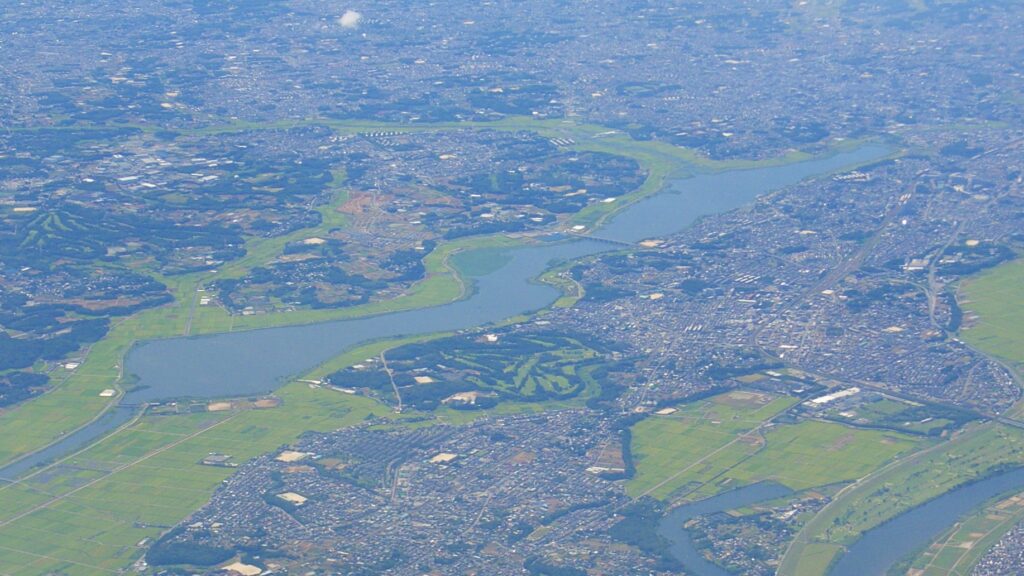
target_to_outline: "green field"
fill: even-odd
[[[779,482],[795,490],[802,490],[857,479],[869,473],[893,458],[918,447],[918,439],[902,434],[871,430],[862,430],[825,422],[807,421],[794,425],[781,425],[774,427],[765,434],[766,448],[738,465],[728,474],[744,484],[767,479]]]
[[[859,430],[833,423],[806,421],[795,424],[769,424],[771,419],[794,404],[796,399],[784,397],[765,402],[736,402],[731,393],[683,407],[670,416],[651,416],[633,427],[633,449],[637,472],[626,488],[632,496],[648,495],[658,498],[694,500],[712,495],[726,489],[767,480],[776,481],[796,491],[857,479],[916,446],[916,439],[905,435],[871,430]]]
[[[964,282],[959,290],[963,309],[978,316],[977,322],[961,331],[961,336],[966,342],[987,353],[997,356],[1018,367],[1024,366],[1024,261],[1018,260],[1000,266]]]
[[[895,461],[838,493],[834,500],[804,526],[785,555],[779,573],[783,575],[817,576],[822,574],[834,555],[865,531],[917,505],[927,501],[963,483],[982,476],[991,470],[1009,463],[1018,464],[1024,462],[1024,431],[988,422],[970,428],[955,438]]]
[[[682,406],[675,413],[665,416],[653,415],[639,422],[632,429],[632,451],[636,467],[636,474],[627,485],[627,492],[634,497],[648,495],[663,499],[686,487],[696,488],[717,478],[722,472],[721,462],[734,462],[757,450],[747,439],[753,440],[760,437],[756,432],[769,420],[796,403],[794,398],[762,395],[751,401],[743,402],[733,400],[735,393],[728,393],[709,399]]]

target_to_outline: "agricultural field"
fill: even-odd
[[[964,282],[960,289],[961,304],[967,314],[977,315],[976,320],[968,320],[960,335],[965,341],[983,351],[1003,359],[1019,368],[1024,365],[1024,261],[1017,260],[1000,266]]]
[[[761,481],[774,481],[798,491],[857,479],[897,456],[915,448],[918,442],[908,435],[874,430],[862,430],[827,422],[805,421],[794,424],[773,424],[770,420],[794,404],[794,399],[785,397],[744,405],[735,401],[735,395],[752,393],[732,392],[679,410],[673,414],[648,418],[633,427],[633,452],[638,472],[627,488],[632,495],[650,495],[657,498],[696,500],[728,489]]]
[[[771,419],[797,403],[795,398],[737,392],[732,392],[682,406],[673,414],[649,416],[632,427],[632,452],[636,467],[636,474],[627,485],[627,492],[632,496],[650,495],[659,498],[667,498],[676,491],[688,487],[695,489],[715,479],[722,470],[719,463],[723,461],[734,462],[754,452],[762,439],[757,432]]]
[[[797,491],[856,479],[872,471],[893,458],[917,447],[917,439],[905,435],[873,430],[860,430],[825,422],[805,421],[794,425],[777,425],[765,433],[765,448],[729,471],[728,475],[743,484],[764,480],[773,480]]]
[[[369,417],[394,418],[392,411],[373,400],[294,382],[277,391],[282,404],[277,408],[171,416],[146,416],[61,462],[31,474],[18,483],[0,486],[0,564],[5,574],[98,574],[126,567],[144,552],[136,544],[147,538],[154,538],[206,502],[217,486],[232,473],[232,468],[202,465],[201,461],[212,453],[229,455],[236,464],[290,442],[307,430],[329,430],[363,421]],[[353,351],[346,360],[376,352],[388,345],[382,343]]]

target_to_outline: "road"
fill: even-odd
[[[388,376],[397,402],[395,410],[396,413],[402,413],[403,409],[403,401],[398,387],[393,376],[393,372],[388,366],[386,358],[386,351],[381,351],[380,356],[383,369]]]

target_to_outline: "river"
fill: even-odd
[[[884,576],[890,567],[927,545],[954,524],[956,520],[980,506],[988,500],[1007,492],[1024,488],[1024,467],[989,476],[982,480],[964,485],[910,510],[868,531],[858,539],[838,561],[829,573],[830,576]]]
[[[663,517],[658,528],[658,534],[670,541],[670,553],[685,566],[686,573],[696,576],[732,576],[730,572],[705,558],[694,545],[690,531],[684,527],[688,521],[699,516],[736,509],[779,498],[792,494],[791,490],[779,484],[765,482],[747,486],[726,492],[716,496],[674,508]]]
[[[1024,468],[1018,468],[990,476],[979,481],[963,485],[919,506],[905,512],[865,533],[838,560],[829,572],[829,576],[885,576],[892,566],[921,549],[954,525],[957,520],[976,509],[990,499],[1011,491],[1024,489]],[[670,542],[672,555],[683,564],[687,573],[696,576],[732,576],[727,570],[705,558],[694,544],[692,534],[683,526],[690,520],[698,516],[737,509],[780,498],[793,492],[779,484],[761,483],[737,489],[703,500],[672,509],[660,521],[658,532]]]
[[[215,398],[267,393],[322,362],[366,342],[379,339],[472,328],[544,308],[560,296],[556,288],[534,281],[554,262],[569,260],[620,248],[612,243],[584,238],[566,240],[565,235],[555,235],[526,246],[502,250],[500,267],[466,279],[473,285],[470,296],[458,302],[427,308],[356,319],[193,337],[181,337],[138,343],[125,358],[125,373],[138,377],[138,385],[126,393],[122,403],[132,405],[184,397]],[[624,208],[597,232],[601,237],[618,242],[633,243],[646,238],[661,237],[680,232],[702,216],[727,212],[752,202],[758,196],[815,176],[879,159],[891,152],[887,147],[872,144],[830,156],[778,166],[704,174],[673,180],[660,192]],[[14,479],[39,464],[70,454],[131,419],[131,410],[115,409],[89,426],[61,440],[49,448],[0,469],[0,479]]]

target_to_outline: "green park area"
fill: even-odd
[[[552,331],[543,331],[528,334],[478,335],[458,335],[393,348],[386,353],[387,368],[346,367],[326,377],[331,385],[354,389],[368,388],[375,390],[374,396],[396,405],[400,399],[403,406],[431,412],[446,403],[481,408],[511,401],[537,402],[547,400],[589,399],[602,393],[602,382],[608,382],[610,370],[618,366],[608,360],[609,352],[601,343]],[[633,366],[629,364],[618,368],[629,369]]]
[[[660,499],[695,500],[733,488],[761,481],[775,481],[797,491],[855,480],[917,446],[917,440],[907,435],[873,430],[862,430],[828,422],[805,421],[794,424],[779,424],[771,420],[796,403],[796,399],[749,392],[732,392],[684,406],[672,414],[651,416],[632,428],[632,449],[637,472],[626,488],[632,496],[649,495]]]

